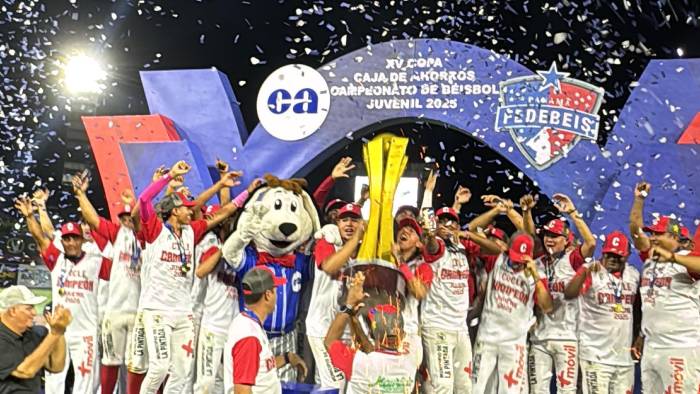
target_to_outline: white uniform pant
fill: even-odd
[[[97,335],[95,330],[95,334],[67,334],[65,337],[67,350],[65,368],[60,372],[55,374],[46,372],[46,377],[45,390],[46,394],[63,394],[65,391],[65,382],[69,366],[72,362],[74,373],[73,393],[79,393],[83,394],[92,393],[97,393],[100,385]]]
[[[307,339],[314,358],[316,370],[315,379],[315,383],[320,385],[324,388],[337,388],[342,394],[345,383],[345,378],[342,372],[333,366],[324,343],[324,338],[320,337],[313,337],[307,336]]]
[[[700,391],[700,352],[700,348],[683,348],[657,349],[645,346],[641,366],[642,390],[646,394],[667,392],[674,393],[696,393]]]
[[[144,310],[144,321],[149,360],[147,373],[143,381],[140,392],[142,394],[155,394],[168,373],[169,377],[164,389],[165,394],[173,393],[181,394],[191,389],[191,383],[194,363],[194,335],[193,318],[191,313],[179,313],[149,310]]]
[[[102,324],[101,337],[102,335],[102,364],[112,366],[117,366],[125,363],[126,355],[131,352],[131,338],[136,315],[135,313],[112,311],[106,312]]]
[[[285,334],[280,336],[269,337],[269,344],[272,352],[274,356],[286,354],[288,352],[292,352],[297,353],[297,331],[295,329]],[[281,381],[290,381],[294,382],[297,381],[297,370],[290,365],[287,364],[278,370],[278,375]]]
[[[210,331],[206,326],[201,326],[199,332],[197,343],[196,377],[194,387],[194,394],[224,393],[223,370],[223,364],[222,359],[224,346],[227,338],[227,333],[218,333]]]
[[[146,374],[148,367],[148,354],[146,340],[145,326],[143,316],[143,311],[138,311],[135,316],[134,325],[130,335],[129,344],[127,348],[129,350],[126,355],[127,370],[133,373],[142,374]]]
[[[597,363],[585,360],[580,360],[583,390],[583,394],[625,394],[633,392],[634,378],[634,366],[619,366]]]
[[[477,339],[475,346],[474,369],[474,393],[480,393],[519,394],[528,392],[527,371],[527,348],[525,342],[512,345],[500,345],[481,342]]]
[[[578,375],[578,345],[577,341],[556,340],[549,340],[531,344],[529,355],[529,380],[531,394],[549,394],[552,375],[552,368],[555,368],[557,394],[576,394]]]
[[[423,347],[421,337],[418,333],[406,333],[404,340],[404,349],[407,350],[413,356],[417,370],[419,369],[422,363],[423,357]]]
[[[472,364],[472,356],[471,345],[467,329],[460,331],[451,331],[434,328],[425,328],[422,333],[422,338],[429,376],[423,387],[426,393],[464,393],[468,394],[472,392],[471,376]]]

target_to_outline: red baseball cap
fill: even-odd
[[[324,209],[324,213],[328,213],[330,210],[338,208],[343,205],[349,204],[347,202],[341,199],[337,198],[332,200],[327,203]]]
[[[61,226],[61,236],[74,235],[78,236],[83,237],[82,229],[81,228],[80,224],[73,222],[69,222],[64,224]]]
[[[629,241],[625,234],[619,231],[613,231],[607,235],[604,243],[602,249],[602,253],[612,253],[622,257],[627,257],[629,254]]]
[[[527,234],[522,233],[515,236],[511,241],[511,245],[509,249],[509,256],[512,261],[518,263],[525,263],[523,257],[527,256],[531,258],[533,257],[534,242],[532,237]]]
[[[358,218],[362,218],[362,215],[361,208],[359,205],[352,203],[346,203],[345,205],[340,208],[337,216],[338,218],[339,219],[346,216],[354,216]]]
[[[544,231],[558,235],[568,237],[569,233],[567,225],[564,220],[560,218],[556,218],[549,221],[543,228]]]
[[[500,240],[505,241],[506,237],[506,235],[504,231],[490,224],[486,231],[487,235],[493,236],[494,237]]]
[[[684,226],[681,226],[680,233],[680,238],[685,241],[689,240],[692,238],[690,234],[690,232],[688,228]]]
[[[414,229],[419,236],[423,235],[422,234],[422,229],[421,227],[416,220],[410,217],[408,217],[403,219],[398,223],[397,230],[399,230],[404,227],[409,226]]]
[[[203,214],[206,216],[213,215],[217,212],[218,212],[221,207],[219,204],[212,204],[202,208],[203,210]]]
[[[657,219],[654,219],[651,226],[646,226],[642,229],[646,232],[659,233],[669,233],[680,236],[681,234],[681,227],[678,221],[668,216],[662,216]]]
[[[396,211],[395,217],[396,216],[400,215],[398,214],[404,211],[408,211],[412,213],[416,218],[420,216],[420,211],[417,207],[410,205],[401,205]]]
[[[449,207],[443,207],[436,211],[436,215],[439,219],[442,216],[449,216],[459,223],[459,216],[455,210],[453,208]]]
[[[180,192],[175,192],[174,194],[178,196],[178,197],[182,202],[182,206],[189,207],[193,207],[196,205],[194,201],[190,200],[184,193]]]

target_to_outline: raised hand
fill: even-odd
[[[253,193],[256,189],[262,185],[264,181],[262,178],[256,178],[248,185],[247,190],[247,191],[249,195]]]
[[[353,307],[359,307],[364,299],[368,296],[364,291],[363,284],[364,286],[365,276],[363,272],[357,272],[353,277],[348,285],[348,290],[346,302],[349,305]]]
[[[634,192],[635,196],[635,197],[643,199],[647,197],[650,192],[651,186],[649,183],[645,182],[640,182],[636,184]]]
[[[169,172],[169,169],[168,169],[163,166],[159,166],[154,172],[152,176],[152,182],[154,182],[159,179],[161,178]]]
[[[74,194],[78,195],[76,194],[84,193],[88,190],[89,182],[87,178],[83,178],[81,174],[75,174],[71,179]]]
[[[348,178],[349,176],[348,172],[356,167],[352,162],[352,158],[348,157],[343,157],[336,165],[332,170],[331,177],[335,180],[342,178]]]
[[[577,210],[573,203],[569,197],[561,193],[557,193],[552,196],[554,200],[554,204],[559,211],[563,213],[570,214]]]
[[[533,196],[529,194],[526,194],[520,198],[520,206],[523,211],[530,210],[531,210],[535,207],[536,203],[536,202]]]
[[[424,186],[426,191],[434,191],[436,184],[437,179],[439,175],[438,171],[432,170],[431,170],[425,182]]]
[[[40,208],[46,206],[46,201],[48,200],[49,196],[49,190],[47,189],[38,189],[33,192],[32,197],[32,202],[35,206]]]
[[[233,171],[222,174],[220,181],[224,187],[232,187],[236,186],[240,184],[239,178],[243,175],[242,171]]]
[[[229,165],[225,162],[220,159],[217,158],[215,165],[219,173],[219,174],[223,174],[229,172]]]
[[[183,176],[186,174],[191,170],[191,166],[183,160],[181,160],[176,163],[169,171],[169,173],[173,179],[174,178],[179,176]]]
[[[60,305],[58,305],[52,313],[45,314],[45,318],[51,329],[51,331],[57,334],[62,335],[64,334],[67,327],[72,321],[72,316],[70,310],[67,309]]]
[[[122,202],[125,206],[129,205],[130,206],[134,203],[135,199],[135,197],[132,190],[130,189],[124,189],[120,195],[121,200]]]
[[[28,197],[24,196],[16,199],[14,205],[17,210],[25,217],[26,217],[30,216],[33,212],[32,203],[31,201]]]
[[[470,200],[472,196],[470,189],[462,186],[460,185],[458,188],[454,198],[455,202],[462,205],[468,203]]]
[[[484,205],[491,208],[495,207],[499,204],[503,204],[503,200],[499,197],[495,195],[482,195],[481,198]]]

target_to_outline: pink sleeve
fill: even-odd
[[[423,257],[426,263],[431,263],[441,258],[445,252],[445,244],[443,240],[439,238],[436,239],[436,240],[438,244],[438,249],[436,253],[431,255],[428,251],[428,248],[426,247],[423,248]]]
[[[324,209],[323,205],[334,184],[335,180],[331,176],[327,176],[322,182],[314,192],[313,195],[313,199],[316,204],[320,209]]]
[[[332,365],[343,372],[346,378],[346,381],[350,381],[352,374],[352,367],[356,350],[352,349],[339,340],[334,341],[328,349],[329,358],[330,357]]]
[[[152,200],[164,189],[172,178],[169,174],[167,174],[149,185],[141,194],[139,197],[140,211],[140,215],[142,223],[146,223],[151,216],[155,215],[155,211],[152,204]]]
[[[242,208],[249,196],[249,194],[247,190],[245,190],[239,194],[234,198],[233,203],[237,206],[235,207]]]

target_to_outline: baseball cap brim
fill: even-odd
[[[398,223],[397,230],[399,230],[404,227],[408,226],[414,229],[418,235],[422,235],[422,229],[416,220],[412,218],[408,217],[403,219]]]
[[[398,208],[396,212],[396,215],[403,211],[408,211],[414,214],[417,218],[420,214],[420,210],[416,207],[411,205],[403,205]]]
[[[521,264],[525,262],[524,257],[531,257],[526,253],[521,253],[511,249],[510,251],[509,249],[509,256],[510,260],[517,263],[521,263]]]
[[[343,206],[344,205],[348,204],[347,202],[341,199],[334,199],[327,203],[324,209],[324,213],[328,213],[330,210],[338,208]]]
[[[42,303],[46,301],[48,299],[44,296],[35,296],[31,298],[22,302],[22,304],[27,305],[37,305]]]

